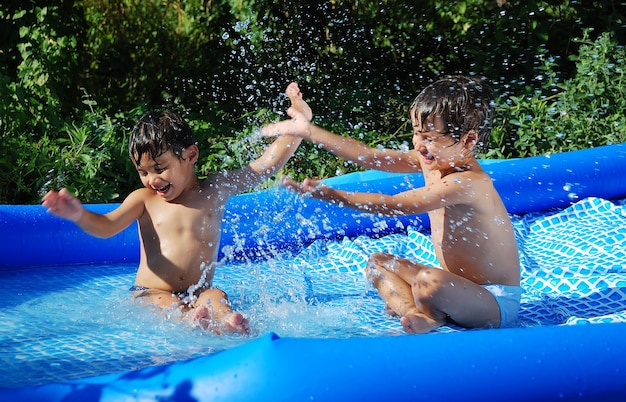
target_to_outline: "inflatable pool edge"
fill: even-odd
[[[279,254],[285,250],[298,251],[318,239],[336,240],[345,237],[353,238],[362,235],[374,237],[405,231],[407,227],[428,228],[429,224],[427,214],[399,217],[390,217],[363,213],[309,198],[304,198],[280,188],[266,190],[232,197],[227,204],[220,246],[220,258],[245,259],[264,258]],[[626,196],[626,175],[621,171],[626,162],[626,144],[618,144],[566,153],[512,160],[482,161],[484,168],[491,176],[510,214],[521,214],[568,206],[583,198],[592,196],[613,199]],[[138,261],[139,247],[136,224],[110,239],[98,239],[84,233],[72,223],[47,214],[42,206],[16,206],[0,205],[0,224],[11,229],[0,232],[0,242],[9,250],[0,261],[0,269],[13,269],[74,264],[132,262]],[[391,194],[424,185],[422,174],[394,174],[368,170],[327,179],[328,184],[344,189],[358,191],[378,191]],[[107,212],[117,204],[86,206],[97,212]]]
[[[325,401],[363,400],[482,401],[626,401],[626,342],[622,342],[626,329],[626,323],[570,326],[551,326],[368,338],[335,339],[281,338],[272,333],[231,349],[209,356],[136,371],[42,386],[30,389],[0,390],[0,396],[5,400],[87,401],[150,400],[247,401],[267,400],[276,401],[310,400]]]

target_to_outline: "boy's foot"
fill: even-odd
[[[428,317],[420,315],[405,315],[400,318],[400,322],[402,326],[404,331],[409,334],[417,334],[426,333],[431,331],[441,326],[441,324],[434,320]]]
[[[220,319],[214,316],[206,305],[200,305],[193,310],[192,323],[200,327],[205,330],[210,330],[218,335],[231,334],[238,334],[245,335],[250,333],[250,328],[248,320],[239,312],[234,312],[226,315]]]
[[[248,320],[239,312],[233,312],[222,319],[222,325],[227,332],[231,334],[235,333],[240,334],[250,334],[250,328]]]
[[[311,121],[313,115],[312,110],[308,104],[303,100],[303,96],[296,82],[291,82],[288,86],[285,92],[289,98],[292,104],[292,108],[303,114],[308,121]]]

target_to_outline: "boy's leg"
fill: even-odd
[[[139,290],[133,290],[132,294],[135,299],[136,300],[146,304],[154,305],[163,308],[178,308],[181,304],[180,298],[176,295],[171,292],[155,289],[143,289]]]
[[[234,312],[230,306],[227,296],[221,289],[214,288],[203,291],[193,305],[192,312],[194,321],[199,324],[202,328],[211,330],[219,334],[226,333],[235,333],[246,334],[250,332],[248,320],[239,312]]]
[[[465,328],[500,327],[500,310],[497,302],[493,295],[480,285],[465,278],[440,269],[430,268],[421,271],[415,276],[412,285],[412,292],[417,306],[421,307],[422,311],[428,311],[430,315],[438,320],[449,320]],[[406,319],[408,325],[407,332],[411,331],[414,326]],[[414,329],[419,331],[419,326]]]
[[[367,264],[367,275],[382,298],[387,304],[386,309],[391,313],[400,317],[406,316],[408,314],[415,315],[421,313],[416,305],[411,288],[413,282],[413,278],[425,267],[404,258],[401,258],[391,254],[381,253],[376,253],[371,255]]]
[[[225,293],[218,289],[213,288],[203,291],[192,306],[182,301],[179,296],[170,292],[156,289],[145,289],[133,291],[134,299],[143,303],[157,306],[164,309],[181,307],[184,312],[191,309],[193,322],[198,324],[205,329],[210,329],[217,333],[239,333],[243,334],[249,332],[249,325],[248,320],[239,313],[232,311]]]
[[[376,253],[370,257],[368,264],[368,274],[379,293],[393,311],[400,316],[404,330],[409,333],[424,333],[443,325],[449,320],[461,326],[469,328],[500,327],[500,310],[495,298],[483,287],[469,280],[444,270],[425,266],[390,254]]]

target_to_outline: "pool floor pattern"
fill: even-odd
[[[134,282],[135,265],[84,265],[0,272],[0,296],[3,300],[0,312],[0,375],[6,388],[30,386],[142,368],[213,353],[233,347],[250,339],[238,336],[219,337],[188,326],[133,302],[128,289]],[[337,337],[366,336],[401,333],[395,320],[380,319],[378,312],[382,305],[374,293],[367,294],[362,286],[352,294],[341,293],[312,296],[300,272],[294,271],[287,274],[274,263],[257,262],[248,264],[233,264],[218,268],[215,282],[228,292],[234,306],[251,318],[257,336],[272,331],[285,336]]]
[[[29,386],[142,368],[213,353],[239,345],[250,338],[237,336],[219,337],[181,324],[175,319],[152,311],[133,302],[128,291],[134,280],[135,264],[56,267],[0,272],[0,374],[6,388]],[[410,228],[406,232],[377,239],[362,237],[334,242],[317,241],[296,255],[264,261],[226,263],[216,269],[215,284],[227,291],[234,306],[249,317],[257,335],[263,335],[271,331],[283,336],[329,338],[396,336],[403,335],[398,320],[383,313],[384,304],[365,279],[363,273],[368,256],[374,252],[389,252],[427,264],[438,265],[429,236]],[[519,325],[572,325],[602,322],[626,322],[626,214],[623,201],[613,202],[590,197],[562,211],[513,217],[520,250],[523,294]],[[459,328],[445,327],[439,331],[457,331]]]

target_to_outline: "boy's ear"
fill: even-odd
[[[472,150],[476,145],[478,140],[478,136],[475,130],[471,130],[467,132],[463,138],[463,144],[465,149]]]
[[[183,158],[187,160],[192,163],[198,162],[197,161],[199,157],[199,151],[198,147],[194,144],[195,145],[188,146],[183,152]]]

